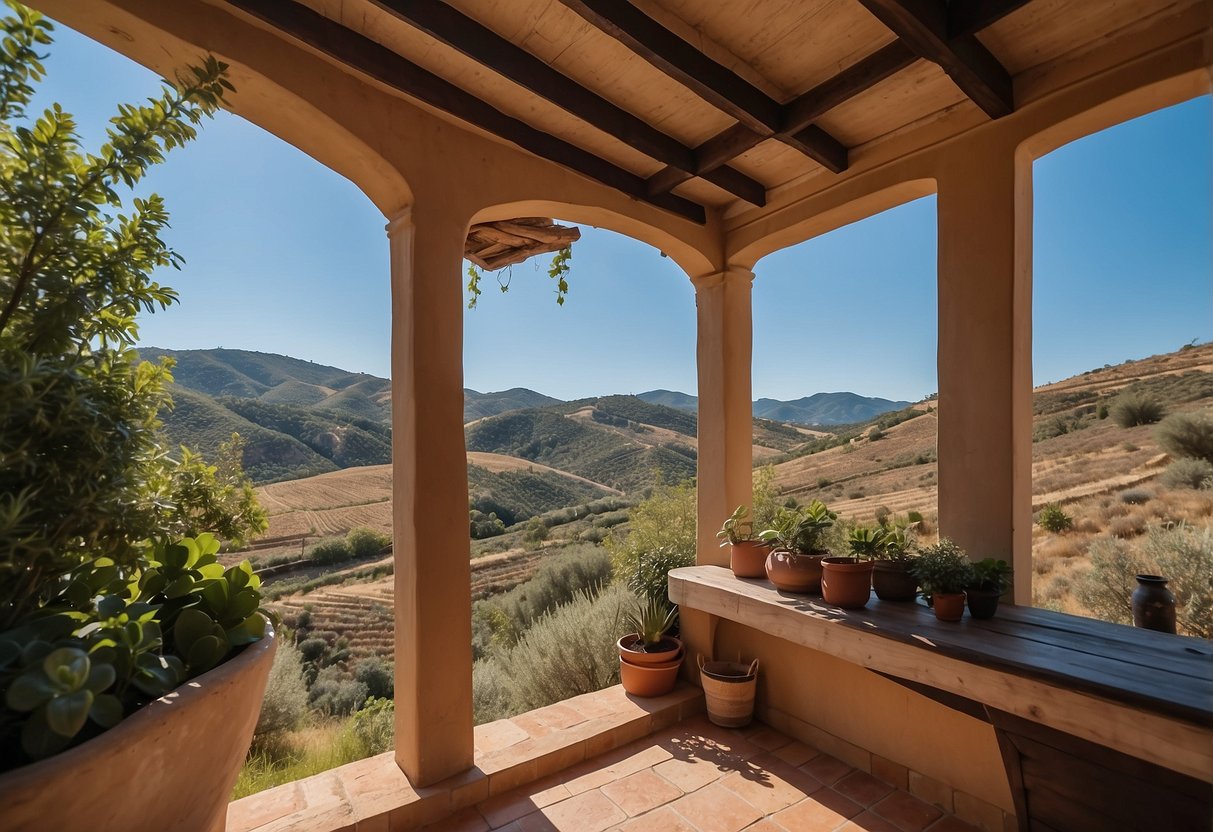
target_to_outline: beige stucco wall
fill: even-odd
[[[870,753],[879,755],[1014,814],[1014,807],[994,731],[990,725],[935,702],[858,665],[792,643],[736,623],[721,620],[715,634],[716,658],[760,660],[760,679],[757,696],[758,713],[774,708]],[[691,610],[685,613],[693,628],[706,615]],[[852,766],[863,761],[850,759]]]

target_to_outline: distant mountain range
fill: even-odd
[[[909,407],[910,402],[863,396],[849,392],[819,393],[793,401],[782,401],[763,397],[753,403],[753,416],[774,421],[811,426],[825,426],[866,422],[885,413]],[[697,397],[676,391],[656,390],[637,394],[641,400],[691,412],[697,412]]]
[[[169,440],[209,454],[235,431],[245,439],[244,468],[258,482],[293,479],[350,467],[388,463],[391,458],[390,411],[391,393],[389,380],[275,354],[223,349],[174,351],[148,347],[139,352],[150,361],[164,356],[174,360],[173,410],[162,415]],[[660,389],[635,396],[606,396],[566,402],[524,388],[488,393],[464,389],[468,450],[504,454],[556,467],[613,488],[628,490],[651,483],[658,475],[675,482],[695,470],[696,397]],[[782,453],[805,439],[802,434],[780,423],[828,425],[864,421],[908,404],[830,392],[787,403],[766,399],[755,402],[755,443]]]

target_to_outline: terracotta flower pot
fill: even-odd
[[[765,566],[767,577],[778,589],[798,593],[820,593],[822,568],[821,563],[826,554],[799,554],[777,548],[768,555]]]
[[[872,576],[872,584],[878,598],[884,601],[912,601],[916,598],[918,586],[915,578],[909,572],[904,561],[878,560],[874,562],[874,568]]]
[[[641,637],[636,633],[630,633],[620,638],[617,643],[620,658],[633,664],[649,666],[664,664],[674,660],[681,653],[683,646],[680,640],[671,636],[664,636],[657,646],[658,650],[644,651],[640,650]]]
[[[972,618],[980,620],[989,619],[995,616],[998,607],[1001,593],[996,590],[971,589],[966,590],[968,608]]]
[[[743,578],[766,578],[765,562],[770,551],[770,545],[762,541],[741,541],[731,545],[730,558],[730,567],[736,577]]]
[[[933,593],[933,609],[938,620],[952,622],[960,621],[964,613],[966,596],[964,592],[954,594],[950,593]]]
[[[86,829],[152,832],[187,830],[194,832],[220,832],[224,829],[229,798],[252,738],[276,646],[273,630],[267,627],[267,636],[245,648],[239,655],[143,707],[110,730],[70,750],[0,776],[0,826],[7,832]]]
[[[659,664],[645,665],[634,664],[621,655],[620,662],[620,677],[622,685],[627,693],[641,697],[656,697],[670,692],[675,687],[683,655],[680,647],[676,659]]]
[[[822,560],[822,570],[821,590],[824,602],[846,609],[859,609],[865,606],[870,598],[873,569],[873,563],[850,557],[827,557]]]

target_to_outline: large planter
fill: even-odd
[[[872,575],[872,585],[878,598],[884,601],[912,601],[916,599],[918,586],[916,578],[909,572],[905,561],[887,560],[876,560]]]
[[[743,578],[766,578],[765,562],[770,551],[770,545],[762,541],[740,541],[731,545],[730,556],[730,567],[736,577]]]
[[[621,656],[620,661],[620,680],[625,691],[629,694],[641,697],[657,697],[670,692],[676,684],[683,654],[680,648],[676,659],[659,664],[641,665],[633,663]]]
[[[966,590],[967,604],[971,617],[978,620],[984,620],[993,618],[997,611],[1001,595],[998,590],[987,590],[971,588]]]
[[[708,717],[711,722],[722,727],[743,727],[752,721],[756,688],[758,664],[757,658],[749,665],[739,662],[717,661],[705,661],[700,654],[698,661]]]
[[[1131,602],[1134,626],[1173,634],[1176,633],[1176,601],[1174,595],[1166,588],[1170,578],[1139,573],[1136,577],[1138,584],[1131,597]]]
[[[823,599],[826,603],[846,609],[859,609],[865,607],[870,598],[873,569],[873,562],[849,557],[827,557],[822,560],[822,575],[821,588]]]
[[[777,548],[768,555],[765,566],[766,576],[778,589],[796,593],[819,593],[821,588],[822,567],[821,562],[826,553],[812,554],[799,554]]]
[[[651,666],[666,664],[679,656],[683,646],[680,640],[671,636],[664,636],[656,646],[658,649],[646,651],[638,649],[642,638],[636,633],[631,633],[620,638],[617,642],[619,653],[621,659],[634,665]]]
[[[230,795],[252,739],[276,645],[273,629],[268,627],[266,636],[223,664],[145,706],[112,729],[68,751],[0,776],[0,831],[5,832],[35,832],[85,830],[133,832],[223,832]]]

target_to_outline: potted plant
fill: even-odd
[[[857,609],[865,607],[871,595],[873,568],[873,559],[877,552],[881,535],[880,530],[860,525],[853,529],[848,536],[847,543],[852,552],[851,556],[825,557],[822,561],[822,594],[825,602],[845,609]]]
[[[972,583],[972,567],[964,551],[948,538],[942,538],[939,542],[923,549],[913,565],[913,572],[923,591],[923,595],[933,606],[937,619],[944,621],[959,621],[963,616],[965,601],[965,587]]]
[[[988,558],[971,563],[972,577],[966,591],[968,606],[971,616],[976,619],[990,619],[996,614],[1000,598],[1011,586],[1012,568],[1005,560]]]
[[[625,622],[633,631],[619,640],[621,683],[627,693],[644,697],[660,696],[672,690],[676,682],[683,655],[682,642],[666,634],[676,619],[677,609],[658,599],[637,602],[636,608],[625,615]]]
[[[755,537],[748,506],[740,505],[724,522],[716,537],[721,540],[720,547],[730,546],[730,567],[736,577],[749,578],[761,578],[766,576],[765,563],[770,548],[768,543]]]
[[[799,509],[782,508],[774,517],[771,528],[760,533],[761,539],[774,545],[765,565],[767,577],[778,589],[797,593],[820,592],[822,571],[821,560],[830,554],[824,543],[824,536],[838,516],[819,500],[814,500],[810,505]]]
[[[877,558],[873,564],[872,584],[878,598],[887,601],[913,601],[917,596],[918,583],[912,572],[912,563],[916,556],[912,550],[914,543],[913,532],[901,525],[891,525],[877,530]]]

